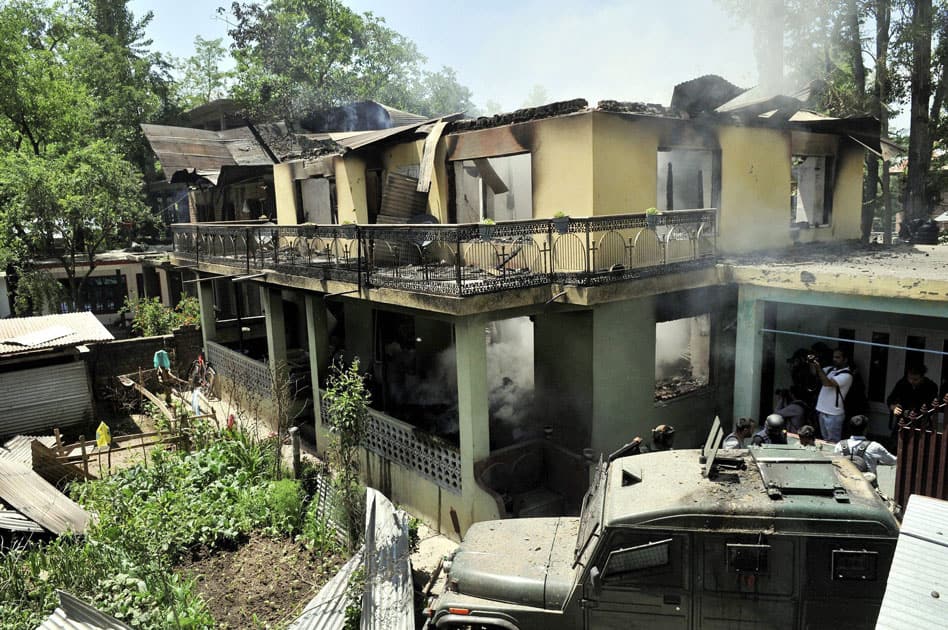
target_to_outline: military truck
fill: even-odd
[[[476,523],[468,530],[461,545],[445,561],[445,588],[426,609],[428,628],[529,630],[646,628],[650,629],[873,628],[878,613],[898,533],[897,521],[870,482],[845,458],[792,446],[769,446],[734,450],[674,450],[620,458],[595,468],[580,517],[516,519]]]

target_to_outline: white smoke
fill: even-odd
[[[505,441],[500,434],[515,441],[528,436],[533,429],[534,373],[534,347],[533,324],[527,316],[494,322],[488,328],[487,363],[487,378],[490,416],[492,421],[492,429],[497,428],[498,447]]]

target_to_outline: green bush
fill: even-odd
[[[299,541],[311,552],[326,553],[335,553],[343,551],[338,532],[327,519],[326,512],[316,499],[309,504],[304,517]]]
[[[132,329],[143,336],[155,336],[171,334],[175,329],[183,325],[200,325],[200,308],[199,301],[193,297],[187,296],[182,298],[178,305],[173,309],[164,305],[158,297],[150,298],[139,298],[132,300],[126,299],[122,310],[132,314]]]
[[[270,482],[266,494],[266,502],[269,526],[273,533],[284,535],[293,535],[301,529],[303,517],[303,499],[299,483],[291,478]]]

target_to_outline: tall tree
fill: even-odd
[[[411,87],[419,80],[419,65],[423,59],[414,44],[385,25],[384,20],[369,13],[359,15],[335,0],[273,0],[265,4],[234,2],[229,9],[235,24],[228,32],[233,41],[232,50],[236,62],[237,82],[233,93],[256,115],[294,119],[314,109],[338,105],[354,100],[375,98],[395,107],[408,108],[411,104]]]
[[[905,209],[909,219],[926,215],[929,208],[928,197],[928,175],[931,162],[932,146],[930,124],[930,104],[932,93],[931,60],[932,40],[932,21],[933,9],[931,0],[913,0],[909,36],[912,50],[910,72],[910,124],[907,187]]]
[[[195,54],[183,62],[183,75],[179,85],[182,97],[188,108],[195,107],[225,96],[229,88],[229,83],[234,73],[222,68],[222,63],[228,53],[222,42],[222,38],[207,40],[198,35],[194,40]]]
[[[52,258],[60,260],[68,279],[72,307],[79,305],[86,281],[97,263],[97,254],[104,248],[120,242],[125,225],[148,225],[149,217],[141,199],[141,173],[126,159],[127,151],[119,133],[108,133],[102,103],[96,97],[96,85],[89,83],[91,68],[80,63],[90,60],[88,51],[96,49],[99,43],[83,27],[81,15],[45,5],[37,0],[20,0],[0,6],[0,142],[0,249],[0,257],[5,264],[15,263],[23,270],[28,270],[32,261]]]
[[[423,80],[416,90],[416,95],[418,102],[414,109],[417,113],[429,116],[436,116],[464,112],[470,116],[476,116],[479,112],[472,101],[473,95],[471,90],[460,83],[455,70],[444,65],[438,72],[425,72]]]

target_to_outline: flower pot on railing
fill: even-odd
[[[660,214],[656,208],[648,208],[645,213],[646,224],[649,229],[654,229],[657,227]]]
[[[345,223],[337,226],[337,234],[339,238],[348,239],[353,239],[357,238],[357,225],[350,223]]]
[[[569,229],[569,224],[570,220],[568,216],[554,216],[552,221],[554,228],[558,234],[564,234],[568,233]]]

